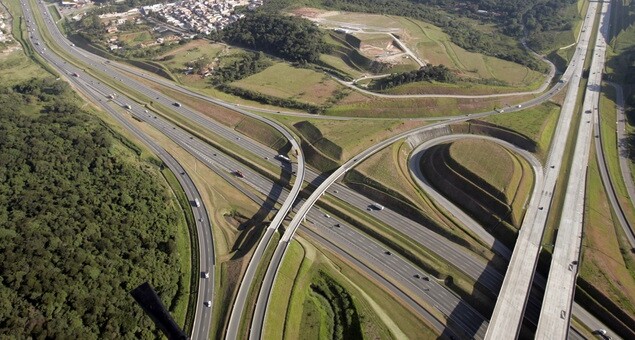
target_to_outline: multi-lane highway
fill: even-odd
[[[262,255],[273,233],[281,224],[300,191],[305,171],[303,154],[299,144],[288,131],[275,122],[248,112],[241,112],[260,120],[272,126],[288,138],[292,148],[295,152],[298,159],[295,180],[291,193],[287,194],[285,199],[258,246],[256,251],[250,262],[240,287],[232,313],[232,317],[228,331],[229,336],[234,335],[238,325],[246,302],[246,298]],[[76,57],[91,66],[96,66],[96,61],[101,61],[101,67],[115,79],[156,101],[169,107],[176,102],[158,92],[142,86],[135,81],[121,74],[109,72],[109,61],[102,58],[96,58],[76,48],[62,36],[53,23],[49,15],[46,22],[57,41],[70,52]],[[208,121],[191,111],[186,107],[179,106],[181,112],[189,118],[231,141],[238,141],[247,139],[235,132],[218,124],[204,124]],[[219,151],[204,146],[191,135],[190,140],[180,141],[183,147],[200,158],[209,159],[209,155],[218,155]],[[259,156],[270,155],[269,159],[273,162],[281,162],[281,160],[276,160],[272,151],[256,145],[258,143],[242,143],[253,153]],[[150,113],[146,109],[140,108],[138,112],[148,113],[147,117],[142,117],[141,119],[166,126],[166,122]],[[104,95],[107,96],[118,93],[98,81],[91,80],[92,85],[101,87]],[[233,172],[244,167],[229,159],[224,166],[234,166],[228,171]],[[201,320],[198,316],[205,313],[197,313],[195,320],[195,325],[204,323],[208,324],[211,316]],[[122,106],[129,106],[132,110],[135,103],[129,98],[123,102],[119,99],[118,100]],[[84,73],[77,69],[71,70],[72,66],[67,64],[67,72],[78,76]],[[249,170],[241,169],[242,174],[253,177],[253,173]],[[273,199],[277,198],[272,192],[267,192]],[[289,164],[282,164],[283,167],[291,168]],[[192,146],[193,143],[199,143],[198,148]],[[222,103],[217,103],[227,107],[230,104]],[[48,13],[46,8],[42,7],[42,11]],[[125,98],[122,93],[117,98]],[[171,128],[176,131],[176,126]],[[206,152],[200,152],[206,148]]]
[[[209,273],[209,277],[205,279],[203,274],[198,282],[197,290],[196,311],[197,317],[193,325],[193,334],[208,336],[209,328],[209,322],[203,322],[199,320],[211,320],[211,310],[205,305],[206,301],[212,300],[214,285],[215,258],[213,241],[211,231],[211,226],[206,208],[192,180],[181,165],[167,152],[120,113],[121,107],[116,108],[102,98],[106,96],[93,86],[94,80],[77,77],[68,77],[74,87],[100,106],[140,140],[144,142],[175,174],[181,174],[176,176],[184,190],[190,202],[199,201],[201,206],[190,205],[195,219],[199,245],[199,254],[198,273]],[[49,64],[62,74],[69,75],[80,70],[70,70],[64,62],[43,49],[35,49]],[[22,7],[30,35],[32,40],[41,41],[40,32],[36,29],[35,18],[23,0]]]
[[[519,334],[537,263],[544,231],[552,200],[553,192],[560,173],[566,143],[578,96],[578,89],[587,52],[588,45],[595,19],[595,13],[597,9],[597,3],[593,2],[589,4],[585,19],[582,25],[582,32],[579,43],[570,66],[567,70],[570,79],[568,88],[547,160],[547,167],[545,173],[545,180],[540,188],[541,196],[528,206],[496,304],[487,333],[486,339],[499,339],[513,335],[517,337]]]
[[[439,239],[439,243],[443,246],[450,246],[450,249],[440,249],[437,247],[439,253],[449,252],[450,254],[454,254],[458,256],[453,262],[467,272],[469,264],[475,262],[473,255],[469,254],[464,250],[448,241],[438,235],[433,233],[426,229],[426,230]],[[349,190],[336,184],[333,188],[338,188],[341,190],[335,189],[331,193],[343,200],[347,201],[351,197],[357,200],[357,207],[364,210],[372,203],[370,200],[364,197],[353,193]],[[136,90],[146,90],[142,84],[132,82],[127,76],[122,73],[111,73],[115,68],[109,68],[105,59],[100,65],[96,64],[91,65],[97,68],[102,67],[116,79],[118,79],[123,84],[127,84]],[[217,124],[215,124],[184,107],[183,109],[174,109],[195,121],[211,131],[218,128]],[[260,156],[271,154],[271,150],[267,150],[266,148],[255,146],[253,146],[258,144],[248,139],[243,139],[238,143],[243,147]],[[541,102],[558,91],[565,84],[559,83],[546,94],[530,102],[523,104],[524,107],[537,104]],[[364,245],[374,243],[366,235],[358,234],[355,243],[352,245],[345,245],[344,247],[348,249],[354,247],[359,247],[357,249]],[[404,273],[408,271],[412,272],[417,270],[416,268],[397,256],[395,256],[390,258],[391,261],[395,261],[402,264],[404,269]],[[270,181],[264,179],[265,183],[259,184],[263,189],[267,195],[278,192],[278,189],[272,187]],[[402,219],[401,220],[405,226],[418,230],[417,234],[420,234],[422,228],[415,222]],[[476,260],[477,265],[473,267],[477,270],[472,272],[477,273],[480,269],[480,273],[489,272],[485,270],[486,264],[483,260]],[[373,258],[375,249],[371,247],[366,249],[362,256],[372,259],[371,262],[377,259]],[[314,212],[307,215],[310,221],[325,219],[324,215],[318,212],[314,217]],[[475,328],[472,324],[470,329],[476,334],[483,324],[478,317],[474,323],[479,328]],[[164,105],[171,105],[174,101],[159,93],[158,99],[165,99]],[[224,130],[230,132],[229,139],[237,138],[234,131],[221,126],[220,131]],[[66,42],[69,50],[74,51],[73,55],[84,54],[84,51],[78,51],[70,46],[70,43]],[[307,180],[311,181],[315,183],[320,183],[314,180],[320,175],[316,174],[311,174],[314,176],[307,176]],[[197,149],[187,146],[186,147],[186,149],[194,153],[200,153],[200,151],[195,151],[204,146],[197,146]],[[395,220],[399,221],[400,220],[397,216],[395,219],[389,218],[384,218],[385,222],[392,224]],[[387,209],[376,215],[388,216],[391,212]],[[155,98],[152,96],[158,93],[154,91],[149,92],[143,92],[150,98]],[[250,183],[252,178],[256,179],[259,175],[250,173],[248,176]],[[289,196],[283,191],[279,191],[280,198]],[[364,158],[356,158],[350,165],[356,164]],[[494,112],[484,113],[485,114],[473,115],[472,118],[489,114],[494,114]],[[447,305],[443,307],[446,311],[451,310],[451,305]],[[349,229],[345,228],[337,228],[337,229],[348,233]],[[453,120],[463,120],[467,117],[458,117]],[[390,275],[394,278],[399,278],[399,274]],[[380,263],[385,264],[382,257],[379,257]],[[172,126],[172,131],[178,131],[177,127]],[[97,59],[88,57],[89,60],[96,62]],[[55,32],[56,28],[53,26],[50,31]],[[283,239],[288,241],[290,239],[290,235]],[[459,262],[463,259],[467,259],[467,261],[463,263]],[[473,277],[480,278],[480,274],[477,274]],[[145,119],[157,119],[150,116]],[[231,158],[227,160],[223,160],[223,162],[230,162]],[[162,131],[170,130],[169,126]],[[395,139],[396,140],[408,134],[405,134]],[[136,107],[133,107],[133,111],[137,111]],[[185,139],[186,145],[190,143]],[[380,146],[377,150],[381,149],[384,146]],[[144,110],[140,106],[138,110]],[[61,37],[61,41],[65,41]],[[436,125],[441,127],[441,124]],[[328,224],[328,221],[323,222]],[[409,133],[416,133],[412,131]],[[194,117],[198,115],[198,118]],[[234,168],[241,165],[237,165]],[[352,234],[346,234],[349,236]],[[432,243],[429,240],[428,243]],[[492,283],[493,286],[496,283]],[[192,140],[190,135],[190,140]],[[232,169],[232,167],[228,168]]]
[[[601,4],[599,27],[596,38],[582,110],[583,110],[578,131],[562,212],[553,253],[539,321],[536,333],[536,338],[566,339],[568,334],[572,304],[579,265],[585,202],[587,170],[590,151],[590,145],[593,138],[593,116],[597,120],[606,46],[609,32],[610,14],[610,1],[606,1]]]

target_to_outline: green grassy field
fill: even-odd
[[[543,77],[540,73],[518,64],[492,57],[467,51],[451,42],[449,36],[439,28],[431,24],[412,19],[401,17],[392,17],[406,32],[404,40],[406,44],[422,58],[433,65],[443,64],[467,78],[480,79],[491,79],[504,82],[514,87],[525,87],[538,85]]]
[[[333,159],[338,162],[345,161],[374,144],[391,136],[403,131],[427,124],[426,122],[389,120],[342,120],[306,119],[287,116],[270,116],[295,131],[305,139],[312,143],[316,138],[319,140],[313,145],[326,155],[333,156]],[[297,123],[304,122],[315,129],[319,130],[317,137],[313,136],[307,136],[308,131],[298,129]]]
[[[124,42],[132,46],[136,46],[142,43],[152,42],[155,40],[150,31],[142,30],[142,31],[127,33],[119,35],[119,39]]]
[[[241,49],[231,49],[224,45],[211,43],[204,40],[193,40],[165,54],[158,56],[152,60],[156,61],[172,72],[173,74],[181,83],[196,87],[204,87],[208,85],[207,79],[201,77],[197,75],[184,75],[188,63],[195,61],[203,57],[207,57],[213,60],[217,57],[231,58],[232,54],[241,53]]]
[[[552,136],[555,130],[561,107],[559,105],[551,102],[546,102],[537,106],[519,111],[494,115],[484,118],[483,121],[498,125],[515,131],[533,140],[537,143],[539,156],[544,156],[549,147]]]
[[[400,118],[445,117],[462,114],[489,111],[517,102],[521,102],[532,98],[535,96],[527,95],[510,98],[459,99],[455,98],[384,98],[372,97],[355,92],[353,92],[345,98],[338,102],[338,104],[327,109],[324,113],[326,115],[356,117],[373,117]]]
[[[277,63],[263,71],[238,81],[231,83],[233,86],[257,92],[279,98],[292,99],[297,101],[320,105],[325,104],[341,86],[329,77],[321,73],[308,69],[296,68],[286,63]]]
[[[332,315],[325,308],[326,302],[315,296],[310,287],[318,275],[326,275],[336,282],[351,297],[361,322],[360,326],[365,338],[382,339],[398,338],[435,337],[429,328],[391,295],[380,288],[372,281],[359,274],[347,263],[332,254],[315,247],[303,237],[299,237],[297,242],[292,243],[290,250],[293,254],[298,255],[299,259],[290,259],[286,256],[281,270],[288,274],[287,279],[276,282],[270,306],[280,306],[281,308],[277,314],[269,314],[265,326],[265,334],[271,339],[285,339],[316,338],[309,335],[314,335],[318,338],[330,338],[330,327],[333,323]]]
[[[625,248],[627,244],[619,226],[614,224],[614,218],[599,175],[594,149],[592,147],[587,178],[587,198],[585,213],[585,230],[583,242],[581,276],[633,317],[635,316],[635,270],[632,266],[634,258],[633,254]]]
[[[533,172],[529,165],[526,161],[509,150],[490,141],[482,140],[460,140],[454,142],[449,146],[447,164],[449,168],[468,181],[473,183],[492,196],[496,197],[509,207],[511,215],[509,219],[513,225],[519,228],[524,211],[524,204],[528,198],[533,184]],[[479,200],[480,195],[476,195],[474,199]]]
[[[43,69],[36,64],[32,62],[32,60],[27,57],[22,50],[17,50],[12,52],[0,54],[0,71],[3,76],[3,85],[13,85],[32,78],[37,78],[42,75]]]
[[[511,154],[504,148],[492,142],[483,140],[459,140],[452,143],[449,148],[449,156],[467,170],[491,185],[496,189],[502,193],[508,193],[508,187],[518,184],[514,182],[515,165]]]

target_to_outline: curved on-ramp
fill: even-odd
[[[462,139],[478,139],[491,141],[513,151],[521,156],[530,163],[534,173],[535,178],[532,193],[532,197],[537,195],[536,189],[542,186],[535,184],[543,182],[543,170],[542,165],[538,159],[530,152],[508,142],[489,136],[466,134],[453,134],[435,138],[427,141],[419,145],[412,151],[409,163],[409,168],[412,177],[419,186],[430,196],[440,204],[461,222],[485,244],[489,246],[492,250],[507,259],[511,258],[511,252],[509,248],[499,241],[483,228],[480,223],[475,220],[461,209],[451,202],[442,194],[435,189],[424,176],[421,170],[420,165],[421,159],[425,152],[432,146]]]

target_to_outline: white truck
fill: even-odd
[[[275,157],[286,162],[291,162],[290,158],[282,154],[279,154]]]
[[[200,207],[200,202],[198,198],[195,198],[194,202],[194,206],[196,207]]]
[[[384,206],[374,202],[374,203],[371,204],[371,207],[377,210],[381,210],[380,211],[384,209]]]

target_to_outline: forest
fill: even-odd
[[[229,25],[222,31],[222,39],[231,43],[271,54],[292,62],[309,63],[317,61],[321,53],[327,52],[329,47],[324,41],[322,32],[311,22],[305,19],[283,15],[277,13],[257,12],[249,14],[244,18]]]
[[[159,334],[152,322],[130,296],[129,291],[146,281],[153,285],[166,306],[171,310],[182,297],[180,267],[174,234],[181,215],[156,164],[145,161],[119,141],[123,138],[111,130],[99,119],[77,107],[78,99],[63,81],[48,79],[34,79],[12,87],[0,87],[0,338],[10,338],[18,334],[25,338],[95,339],[108,338],[157,338]]]
[[[422,81],[450,83],[456,82],[456,77],[454,73],[444,65],[426,65],[417,70],[400,73],[394,73],[384,78],[378,79],[373,85],[376,89],[381,90],[391,88],[403,84],[414,82]]]
[[[228,83],[245,78],[249,76],[257,73],[265,69],[273,64],[271,60],[265,56],[263,52],[245,52],[237,59],[227,64],[216,69],[213,76],[213,83],[217,85],[219,84]]]

